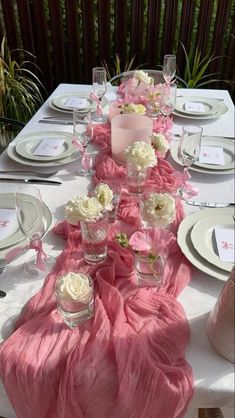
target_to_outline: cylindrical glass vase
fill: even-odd
[[[141,169],[141,170],[136,168],[135,166],[128,162],[126,167],[127,173],[127,186],[129,193],[134,194],[142,194],[145,190],[146,183],[148,176],[149,168]]]
[[[157,287],[162,287],[163,285],[164,262],[164,258],[160,256],[153,258],[155,257],[144,256],[140,254],[135,254],[135,266],[137,277],[138,287],[148,286]]]
[[[102,262],[106,259],[107,253],[108,228],[109,223],[108,222],[108,214],[105,212],[101,218],[97,220],[91,221],[82,221],[80,222],[82,241],[82,245],[85,259],[87,263],[92,264]]]

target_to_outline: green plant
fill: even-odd
[[[121,62],[120,58],[118,54],[115,54],[114,63],[114,68],[109,68],[107,63],[105,62],[107,61],[102,61],[102,65],[105,67],[107,74],[107,78],[109,81],[112,77],[127,71],[131,70],[135,57],[132,57],[130,61],[126,61],[123,68],[122,66],[121,68]]]
[[[0,116],[4,116],[10,118],[26,122],[31,118],[43,102],[43,98],[40,89],[43,87],[38,77],[33,72],[28,69],[29,62],[22,57],[27,56],[27,55],[33,57],[33,55],[27,51],[23,50],[13,50],[18,52],[19,56],[19,62],[12,58],[13,51],[10,51],[6,42],[6,38],[4,36],[1,43],[0,58]],[[38,69],[37,65],[30,61],[30,65]]]
[[[189,88],[198,88],[214,83],[223,82],[228,84],[232,86],[234,84],[228,80],[219,79],[217,76],[221,74],[217,72],[215,73],[208,73],[209,67],[211,63],[224,57],[218,56],[214,58],[214,55],[208,56],[208,55],[203,58],[201,57],[201,53],[197,47],[195,53],[191,50],[189,54],[187,54],[186,50],[183,44],[181,43],[184,52],[186,64],[185,62],[185,68],[184,73],[182,77],[185,82]]]

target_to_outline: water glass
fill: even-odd
[[[74,109],[73,112],[73,134],[79,143],[84,147],[88,146],[87,145],[91,140],[93,136],[93,129],[92,122],[91,111],[85,111],[81,109]]]
[[[71,328],[73,328],[89,319],[93,317],[94,313],[94,294],[93,281],[91,277],[87,274],[81,273],[70,272],[63,275],[59,275],[56,280],[55,285],[55,295],[57,304],[57,308],[65,323]]]
[[[104,212],[102,217],[97,220],[91,221],[80,221],[81,232],[83,252],[84,252],[84,257],[85,261],[89,264],[94,264],[102,262],[106,259],[107,255],[108,230],[109,220],[107,212]]]
[[[202,133],[203,130],[202,127],[195,125],[188,125],[182,127],[182,131],[181,138],[179,143],[178,152],[178,158],[182,163],[186,170],[187,169],[198,159],[200,150]]]

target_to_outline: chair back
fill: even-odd
[[[118,85],[119,83],[129,79],[132,78],[136,70],[132,70],[124,72],[123,72],[113,77],[108,82],[112,85]],[[154,84],[166,83],[163,77],[163,73],[161,70],[145,69],[141,71],[143,71],[147,74],[154,79]],[[188,87],[187,83],[178,76],[176,75],[175,77],[176,81],[180,82],[181,85],[186,88]]]

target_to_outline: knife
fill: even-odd
[[[30,178],[7,178],[1,177],[0,180],[0,182],[9,182],[34,184],[54,185],[58,185],[57,186],[62,184],[61,182],[53,180],[40,179]]]
[[[191,201],[187,200],[186,203],[193,206],[198,206],[212,208],[220,208],[227,207],[231,205],[235,205],[235,203],[231,202],[224,203],[216,202],[209,202]]]
[[[43,119],[39,120],[39,123],[54,124],[69,125],[73,125],[73,121],[71,120],[63,120],[59,119],[61,120],[52,119],[54,120],[50,119]]]

